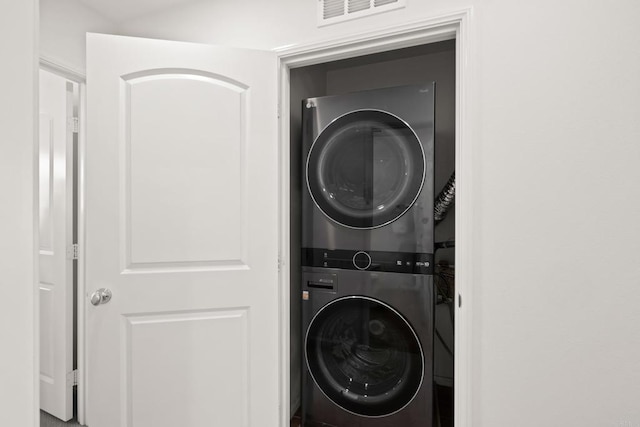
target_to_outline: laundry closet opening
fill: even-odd
[[[358,274],[367,272],[350,270],[341,277],[342,269],[315,270],[310,274],[302,268],[308,262],[302,258],[309,250],[303,242],[303,205],[310,192],[305,167],[309,157],[303,139],[303,101],[309,98],[344,95],[387,88],[435,84],[435,95],[433,101],[433,171],[424,175],[425,187],[433,187],[433,198],[452,199],[455,176],[456,46],[455,39],[293,69],[290,69],[290,225],[290,272],[291,294],[290,303],[291,381],[291,415],[298,419],[303,399],[308,382],[316,382],[327,402],[307,404],[313,406],[309,420],[329,423],[338,419],[347,422],[363,417],[384,417],[387,413],[406,421],[402,413],[413,405],[432,405],[433,421],[424,421],[424,427],[453,426],[453,382],[455,257],[455,208],[452,204],[444,215],[431,216],[425,227],[433,227],[433,249],[426,251],[433,254],[428,281],[432,294],[425,297],[424,304],[429,307],[429,326],[423,330],[415,325],[410,313],[405,313],[404,305],[417,304],[416,295],[410,292],[419,282],[398,286],[395,293],[393,283],[383,291],[392,296],[379,303],[367,297],[359,302],[331,300],[332,306],[338,308],[342,305],[347,312],[367,306],[368,313],[386,312],[406,322],[420,342],[421,354],[425,384],[415,384],[427,390],[423,393],[408,393],[407,403],[374,402],[365,408],[341,404],[327,389],[333,386],[318,384],[318,378],[306,374],[311,362],[305,356],[305,342],[310,322],[302,313],[303,298],[314,292],[330,294],[335,286],[344,288],[343,283]],[[320,310],[313,318],[332,317],[328,310]],[[362,248],[364,261],[371,261],[370,248]],[[397,102],[400,110],[413,111],[410,99],[405,106]],[[322,413],[336,411],[335,418],[323,420]],[[416,153],[399,148],[401,154],[414,158]],[[374,354],[369,350],[363,357],[373,363]],[[406,277],[419,277],[415,274],[380,273]],[[399,215],[416,215],[409,208]],[[369,320],[369,329],[382,323]],[[334,368],[321,363],[327,374]],[[377,123],[377,116],[363,119]],[[363,380],[366,387],[375,381]],[[422,375],[408,370],[410,376]],[[328,236],[327,245],[331,246],[332,238]],[[344,256],[350,259],[351,253],[346,251]],[[389,130],[392,139],[396,130]],[[332,160],[328,154],[324,163]],[[370,110],[381,110],[374,105]],[[359,262],[354,255],[354,264]]]

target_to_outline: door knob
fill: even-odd
[[[112,297],[112,292],[108,289],[104,288],[100,288],[91,294],[90,300],[92,305],[97,306],[101,304],[105,304],[109,302]]]

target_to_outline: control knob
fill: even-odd
[[[353,263],[355,267],[359,270],[367,270],[371,265],[371,258],[369,254],[363,251],[358,251],[353,257]]]

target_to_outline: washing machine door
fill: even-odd
[[[419,391],[424,375],[424,357],[418,337],[403,316],[387,304],[371,298],[354,296],[338,299],[328,304],[316,314],[309,326],[305,341],[305,355],[309,371],[314,381],[324,394],[338,406],[354,414],[371,417],[387,416],[400,410],[410,403]]]
[[[380,110],[357,110],[338,117],[319,133],[313,144],[307,157],[306,170],[307,185],[312,198],[320,210],[332,220],[346,227],[362,229],[376,228],[390,223],[406,212],[416,200],[421,190],[425,175],[425,156],[418,137],[408,124],[395,115]]]

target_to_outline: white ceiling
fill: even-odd
[[[135,18],[156,12],[180,4],[192,3],[195,0],[79,0],[84,4],[115,23],[120,23]]]

